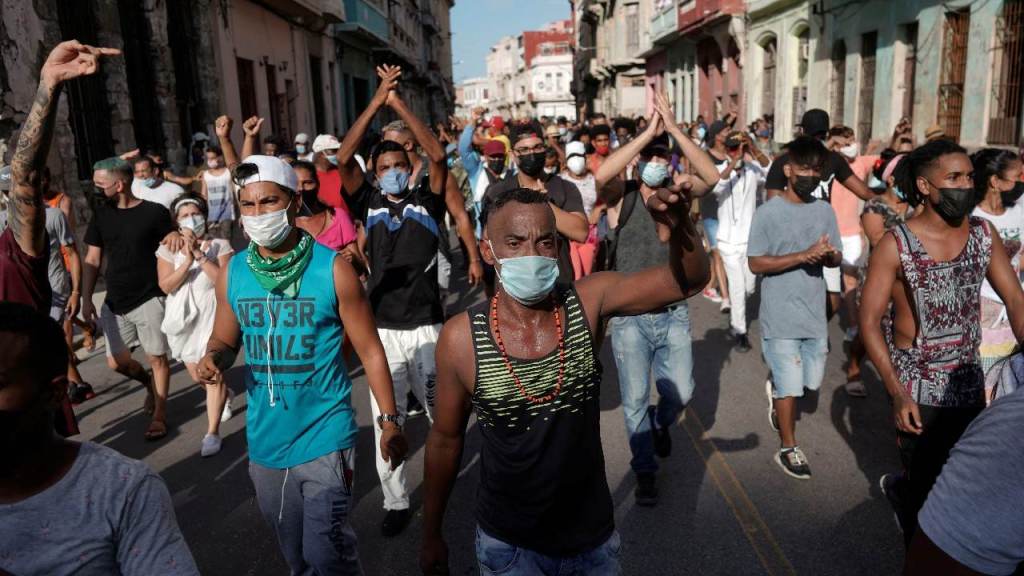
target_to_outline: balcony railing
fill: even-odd
[[[344,0],[346,22],[338,26],[339,31],[346,33],[359,33],[382,44],[387,44],[389,40],[389,27],[387,17],[375,6],[365,0]]]
[[[656,43],[677,30],[678,22],[678,10],[675,1],[669,3],[668,8],[657,14],[651,20],[650,36],[653,43]]]

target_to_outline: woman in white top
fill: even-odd
[[[162,245],[157,252],[159,286],[167,295],[165,316],[161,328],[166,335],[173,356],[183,362],[196,383],[201,382],[195,367],[206,352],[206,347],[212,331],[216,309],[215,285],[221,271],[225,270],[233,251],[227,240],[210,238],[207,228],[208,207],[203,198],[194,194],[188,194],[177,199],[171,206],[171,211],[186,242],[180,251],[172,252]],[[208,431],[202,441],[201,456],[210,456],[220,451],[219,424],[232,416],[226,384],[222,381],[206,388],[207,400]]]
[[[972,156],[976,198],[978,203],[972,215],[988,220],[997,230],[1013,267],[1019,276],[1021,268],[1022,236],[1024,232],[1024,202],[1020,199],[1024,190],[1024,167],[1019,156],[1013,151],[989,148],[980,150]],[[982,338],[979,350],[983,369],[987,372],[997,361],[1010,355],[1017,344],[1002,301],[986,279],[981,290],[981,320]]]
[[[577,280],[592,273],[598,246],[597,225],[606,208],[604,204],[598,205],[597,185],[595,176],[589,168],[586,156],[585,146],[581,141],[569,142],[565,149],[566,159],[566,166],[561,175],[565,180],[574,184],[578,189],[582,198],[584,211],[590,222],[590,232],[586,243],[571,242],[570,249],[574,270],[574,276]]]

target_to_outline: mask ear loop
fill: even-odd
[[[273,376],[271,366],[272,338],[275,323],[275,319],[270,304],[272,293],[268,292],[266,303],[268,316],[270,320],[267,336],[267,346],[266,350],[267,362],[267,367],[269,394],[269,403],[270,407],[275,407],[276,403]]]

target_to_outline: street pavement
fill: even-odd
[[[890,509],[877,486],[880,475],[899,467],[886,394],[870,369],[866,369],[868,399],[849,398],[843,391],[843,338],[836,320],[831,325],[832,348],[822,390],[801,400],[797,436],[813,471],[813,479],[801,482],[784,474],[771,459],[779,443],[768,422],[764,383],[767,372],[760,357],[759,327],[755,319],[750,334],[755,349],[745,354],[731,350],[727,316],[700,295],[691,300],[695,389],[693,402],[672,432],[673,454],[660,462],[660,503],[654,508],[635,507],[628,444],[624,428],[614,363],[607,337],[602,352],[605,374],[601,395],[601,423],[608,481],[614,501],[616,524],[622,538],[623,574],[666,575],[851,575],[899,573],[903,552]],[[238,364],[227,375],[235,394],[235,417],[222,426],[223,451],[212,458],[199,458],[200,441],[205,431],[205,395],[180,364],[174,365],[168,410],[169,436],[161,442],[144,442],[143,388],[106,368],[101,339],[92,355],[79,350],[82,372],[100,395],[77,408],[82,433],[79,439],[97,442],[144,461],[164,478],[172,495],[179,524],[203,575],[287,575],[275,539],[256,506],[246,458],[244,368]],[[414,517],[405,533],[388,540],[380,535],[382,496],[373,462],[373,434],[366,381],[360,368],[354,368],[354,398],[359,426],[355,488],[357,501],[351,512],[366,575],[418,575],[418,550],[422,517],[424,441],[429,425],[425,417],[410,419],[406,428],[411,450],[407,473]],[[448,510],[445,527],[453,575],[477,574],[474,557],[474,509],[479,470],[480,435],[471,419],[462,467]],[[449,297],[449,309],[459,310],[481,297],[476,290]],[[757,318],[756,296],[748,306],[750,317]]]

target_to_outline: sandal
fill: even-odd
[[[146,441],[157,441],[167,436],[168,432],[167,427],[165,422],[160,420],[152,420],[144,436]]]

